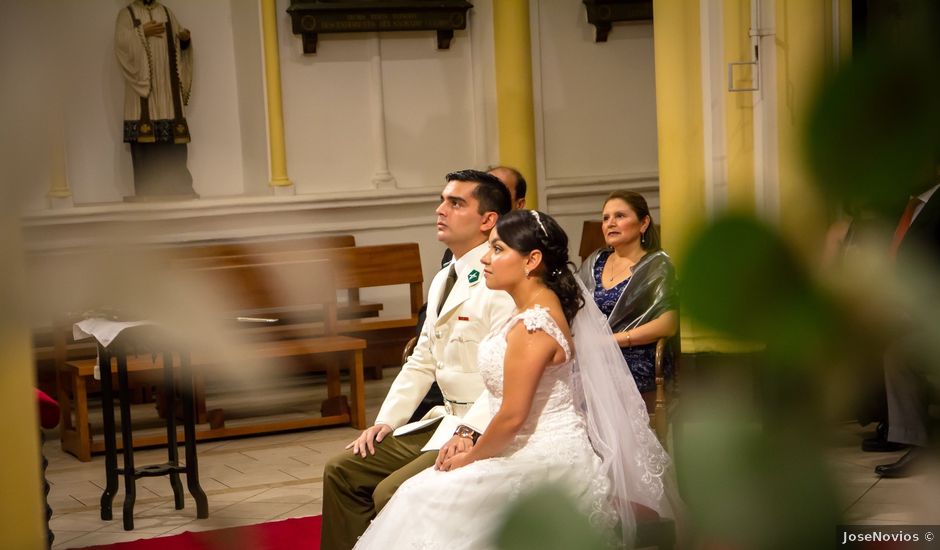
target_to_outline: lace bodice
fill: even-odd
[[[584,434],[583,418],[575,408],[572,390],[572,380],[573,354],[567,339],[546,308],[538,306],[519,313],[507,321],[502,328],[492,333],[479,345],[479,369],[490,396],[490,412],[495,415],[502,403],[503,391],[504,368],[512,368],[504,365],[507,343],[506,336],[517,323],[522,322],[529,332],[540,330],[552,337],[564,351],[567,358],[564,362],[546,368],[536,390],[530,415],[509,450],[515,451],[527,446],[527,451],[538,452],[556,452],[559,448],[554,444],[562,438]]]

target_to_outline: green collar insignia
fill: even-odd
[[[475,283],[479,280],[480,274],[479,270],[474,269],[469,272],[469,273],[467,277],[469,283]]]

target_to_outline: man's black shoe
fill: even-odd
[[[888,424],[883,422],[878,424],[874,437],[864,439],[861,447],[864,452],[892,452],[906,449],[908,445],[887,441],[888,431]]]
[[[923,452],[921,448],[914,446],[897,461],[893,463],[876,466],[875,473],[880,476],[887,478],[900,478],[909,476],[916,472],[922,461]]]

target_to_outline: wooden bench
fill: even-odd
[[[176,245],[165,249],[170,256],[176,259],[250,255],[277,252],[355,246],[355,238],[351,235],[318,235],[313,236],[285,239],[274,239],[251,241],[216,242]]]
[[[151,247],[155,255],[165,255],[172,261],[181,259],[206,258],[225,256],[241,256],[298,250],[312,250],[320,248],[337,248],[357,245],[353,235],[316,235],[286,239],[272,239],[253,241],[209,242]],[[78,320],[75,314],[69,314],[63,311],[58,319],[53,320],[52,326],[40,327],[33,330],[33,353],[36,361],[51,361],[60,366],[63,361],[95,357],[95,345],[88,342],[77,342],[72,339],[72,323]],[[81,255],[76,253],[58,255],[32,254],[28,262],[34,275],[45,280],[60,279],[63,275],[59,271],[67,272],[71,262],[81,261]],[[382,308],[382,304],[363,304],[359,302],[359,295],[357,290],[348,294],[348,306],[340,311],[340,317],[377,316]]]
[[[579,247],[579,255],[582,262],[593,252],[599,248],[606,246],[606,242],[603,233],[601,221],[585,220],[583,223],[581,237]]]
[[[353,235],[318,235],[300,238],[201,244],[176,246],[168,249],[172,261],[202,258],[241,257],[260,257],[271,253],[304,251],[334,248],[355,247],[356,243]],[[368,316],[377,316],[382,308],[381,304],[370,303],[365,304],[360,301],[358,289],[347,289],[347,301],[339,305],[338,314],[339,318],[352,318]],[[249,263],[262,263],[257,261]]]
[[[391,365],[399,365],[402,350],[414,333],[418,318],[418,311],[423,303],[423,275],[418,244],[413,243],[267,253],[262,254],[194,259],[177,262],[177,267],[190,268],[214,266],[235,266],[257,261],[268,262],[278,262],[317,259],[326,259],[332,262],[335,269],[336,289],[345,290],[400,285],[409,285],[409,311],[406,315],[391,317],[341,319],[338,323],[338,333],[365,338],[368,343],[364,359],[366,367],[373,369],[374,376],[381,379],[381,367]],[[310,330],[311,326],[306,323],[261,327],[257,331],[289,337],[297,331]]]
[[[157,264],[162,264],[167,260],[174,262],[184,259],[210,258],[228,256],[240,256],[278,252],[355,246],[355,238],[351,235],[317,235],[300,237],[220,242],[216,241],[146,247],[143,253]],[[39,327],[33,330],[33,345],[35,362],[53,364],[53,371],[57,371],[68,361],[92,358],[96,356],[96,346],[90,342],[77,342],[72,339],[72,324],[79,319],[77,315],[82,311],[100,305],[76,300],[75,303],[63,304],[51,326]],[[29,259],[31,277],[40,280],[39,288],[66,277],[74,265],[89,261],[84,253],[71,252],[56,254],[32,254]],[[342,318],[377,317],[383,306],[379,303],[362,303],[359,299],[358,288],[347,291],[346,301],[340,306],[338,315]]]
[[[292,360],[291,366],[301,365],[304,370],[322,370],[327,372],[327,398],[321,407],[321,417],[263,421],[232,427],[224,427],[224,412],[210,410],[211,426],[196,431],[197,440],[343,424],[349,424],[358,429],[365,429],[364,384],[362,353],[366,344],[364,340],[337,334],[336,295],[333,279],[334,269],[328,260],[308,260],[288,262],[198,269],[189,272],[190,282],[200,289],[196,294],[213,295],[226,309],[219,314],[224,318],[242,315],[270,315],[280,311],[288,315],[303,314],[316,309],[321,311],[323,323],[310,323],[307,330],[289,340],[265,338],[238,328],[226,331],[229,337],[222,352],[209,346],[194,348],[191,354],[193,367],[203,376],[224,372],[220,368],[264,368],[268,374],[283,366],[283,360]],[[62,398],[62,447],[82,460],[90,460],[92,453],[104,451],[104,442],[93,438],[88,423],[87,381],[93,376],[96,359],[67,361],[57,372]],[[129,374],[153,373],[158,377],[163,364],[159,361],[151,361],[149,357],[131,358],[128,362]],[[165,444],[165,434],[135,438],[134,446]],[[349,370],[349,400],[341,394],[340,369]]]

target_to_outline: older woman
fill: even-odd
[[[678,330],[678,303],[674,268],[667,254],[661,250],[658,233],[652,221],[646,200],[638,193],[626,191],[610,193],[603,206],[602,229],[607,246],[594,251],[582,264],[579,274],[600,309],[605,315],[624,356],[639,390],[649,402],[655,389],[654,368],[656,342],[661,338],[670,338],[671,344]],[[671,376],[674,360],[674,345],[668,345],[663,358],[666,376]]]

